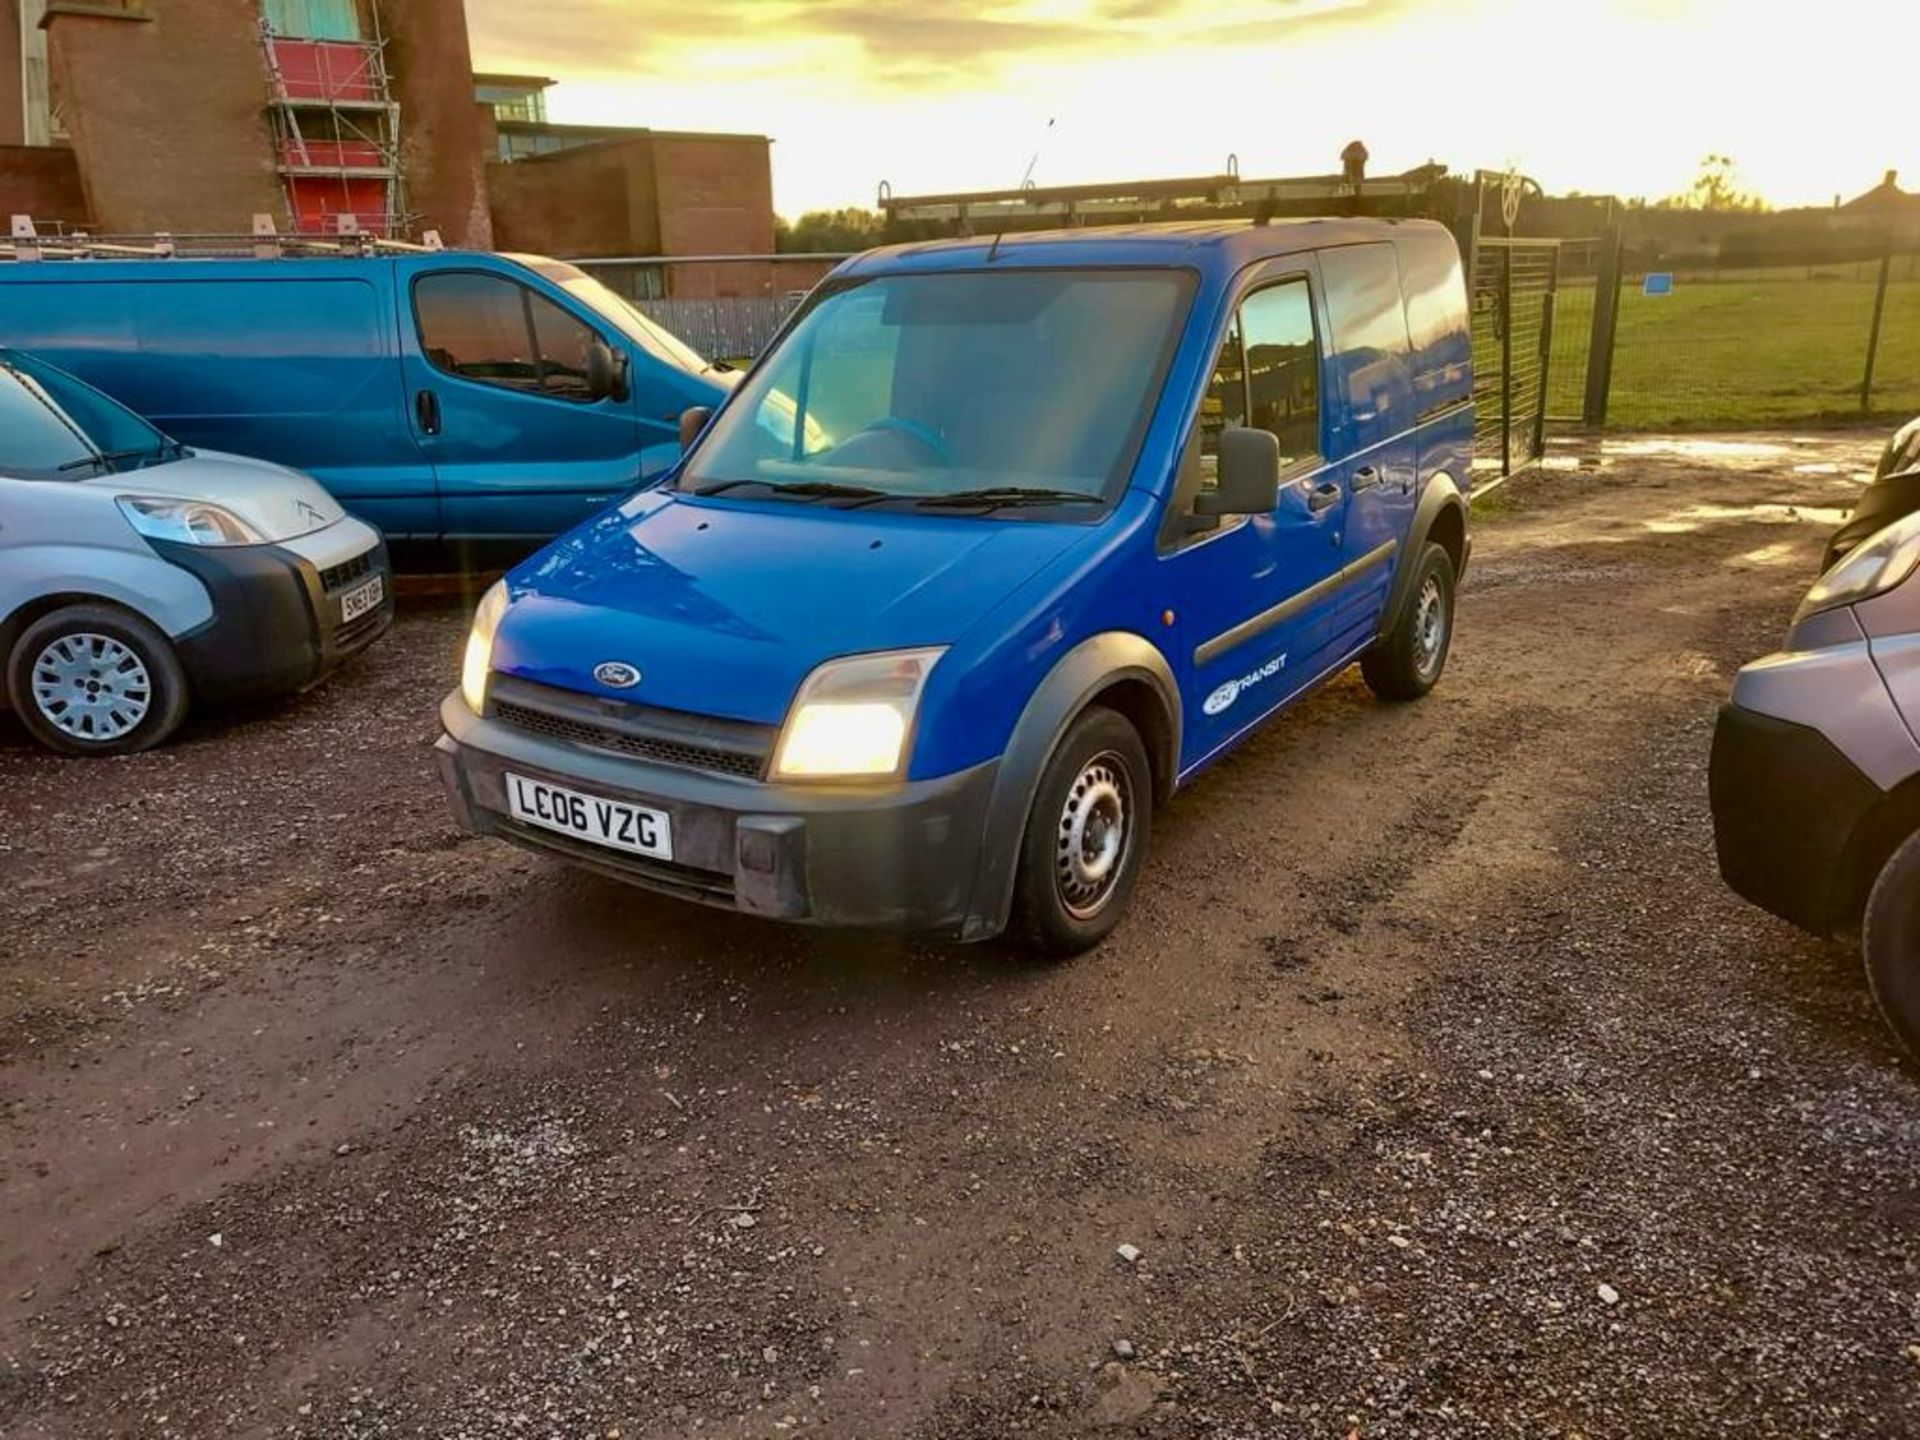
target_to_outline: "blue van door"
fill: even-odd
[[[1164,558],[1163,590],[1180,619],[1186,716],[1181,767],[1194,767],[1316,677],[1324,666],[1338,590],[1346,500],[1341,465],[1328,459],[1329,426],[1322,391],[1322,353],[1312,270],[1291,259],[1270,278],[1263,276],[1240,302],[1221,347],[1189,445],[1187,464],[1198,467],[1200,491],[1213,483],[1217,437],[1224,428],[1248,424],[1274,433],[1281,443],[1282,481],[1276,507],[1271,514],[1231,519],[1214,531],[1178,536]]]
[[[588,386],[586,350],[597,339],[620,354],[625,347],[556,297],[510,273],[482,268],[447,268],[413,267],[402,313],[412,424],[436,474],[445,535],[452,543],[474,538],[531,545],[568,529],[638,482],[641,435],[634,395],[595,399]]]
[[[1334,620],[1333,644],[1347,650],[1363,643],[1378,624],[1416,507],[1417,452],[1408,327],[1395,247],[1390,243],[1371,243],[1323,251],[1320,260],[1329,322],[1331,397],[1341,428],[1336,451],[1343,456],[1339,474],[1349,494],[1343,553],[1350,570]]]

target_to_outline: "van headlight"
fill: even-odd
[[[474,714],[482,714],[496,631],[508,603],[508,592],[504,581],[497,581],[482,597],[476,609],[466,642],[461,675],[461,694]]]
[[[860,655],[833,660],[816,668],[801,686],[782,730],[773,771],[775,779],[884,778],[897,776],[903,769],[918,702],[929,674],[946,647],[937,647]]]
[[[1817,613],[1861,602],[1904,584],[1920,564],[1920,514],[1900,519],[1864,541],[1839,560],[1813,585],[1793,619],[1795,624]]]
[[[231,511],[210,502],[166,497],[123,495],[116,498],[116,504],[134,530],[146,538],[194,545],[215,546],[263,544],[265,537]]]

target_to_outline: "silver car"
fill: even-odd
[[[393,602],[387,555],[379,532],[350,516],[314,481],[289,469],[232,455],[187,449],[108,396],[32,356],[0,348],[0,695],[39,741],[70,755],[122,755],[156,745],[178,726],[192,703],[268,697],[303,688],[378,637],[392,621]]]
[[[1913,513],[1865,538],[1817,580],[1796,615],[1783,650],[1742,668],[1717,726],[1711,765],[1711,798],[1721,872],[1733,890],[1816,935],[1860,932],[1868,980],[1890,1024],[1910,1051],[1920,1057],[1920,740],[1920,514]]]

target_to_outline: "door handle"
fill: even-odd
[[[1308,507],[1310,512],[1318,513],[1332,506],[1341,498],[1342,492],[1341,488],[1337,483],[1329,482],[1316,487],[1308,496]]]
[[[437,436],[441,430],[441,412],[436,392],[430,389],[423,389],[418,391],[415,399],[416,415],[420,430],[425,436]]]
[[[1351,488],[1356,492],[1371,488],[1381,483],[1383,477],[1377,467],[1369,464],[1354,470],[1351,479]]]

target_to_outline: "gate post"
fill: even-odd
[[[1586,392],[1583,410],[1584,425],[1596,429],[1604,427],[1608,408],[1623,268],[1624,230],[1618,218],[1609,222],[1604,238],[1601,259],[1597,272],[1592,326],[1586,375]]]
[[[1513,419],[1512,396],[1512,246],[1499,246],[1501,261],[1501,278],[1498,304],[1499,308],[1502,363],[1501,388],[1501,420],[1502,424],[1501,471],[1503,478],[1512,475],[1511,454],[1511,434]]]
[[[1881,334],[1885,300],[1889,282],[1894,240],[1894,224],[1889,220],[1886,225],[1883,250],[1878,271],[1877,284],[1861,390],[1860,408],[1863,415],[1871,414],[1871,397],[1878,346]]]

